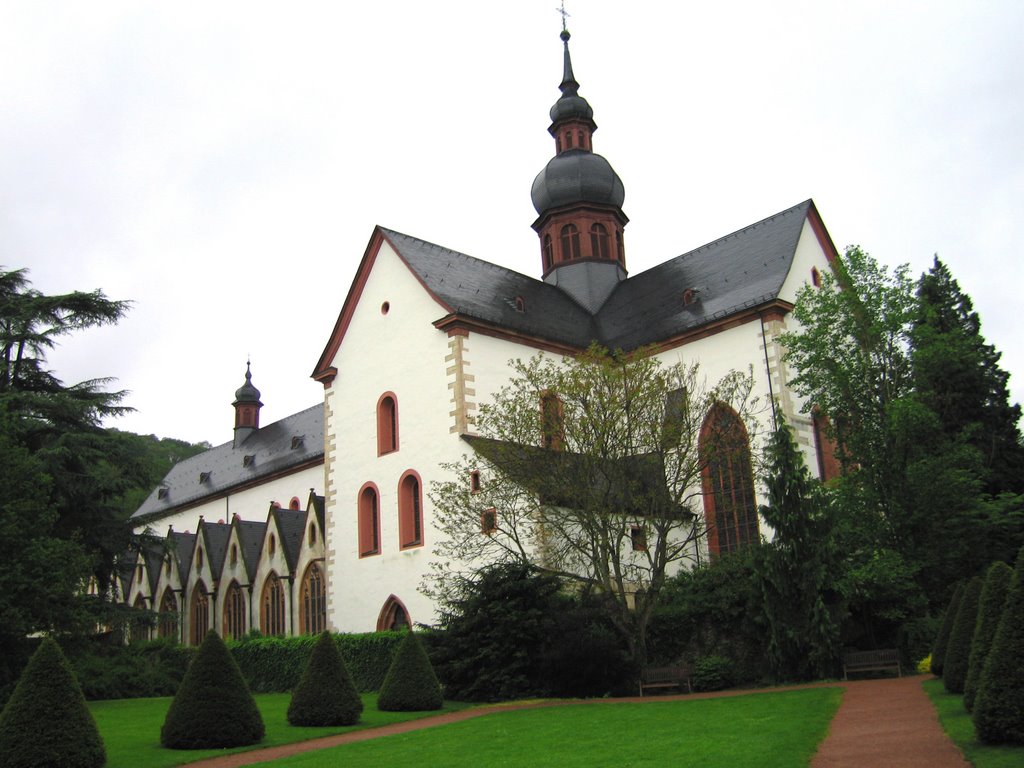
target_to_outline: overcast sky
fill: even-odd
[[[115,376],[137,412],[111,423],[121,429],[218,444],[231,439],[233,398],[250,355],[266,424],[320,401],[323,389],[310,379],[375,223],[537,276],[541,268],[529,187],[555,149],[546,129],[562,72],[557,0],[325,3],[0,0],[0,265],[29,268],[36,288],[49,293],[100,288],[111,298],[134,300],[132,312],[116,327],[75,334],[50,357],[64,381]],[[1024,221],[1024,4],[1016,0],[690,3],[569,0],[571,48],[580,91],[596,111],[595,150],[609,159],[626,185],[626,259],[633,274],[812,197],[838,247],[857,242],[885,264],[909,263],[920,274],[937,252],[975,302],[987,339],[1002,351],[1016,400],[1024,399],[1024,356],[1019,339]]]

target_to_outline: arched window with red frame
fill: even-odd
[[[380,536],[379,493],[377,487],[372,483],[366,483],[359,492],[357,513],[359,557],[376,555],[380,553]]]
[[[167,587],[164,591],[159,607],[158,626],[158,637],[163,638],[176,638],[178,630],[178,611],[177,600],[171,588]]]
[[[271,572],[267,578],[262,591],[261,608],[261,632],[267,636],[279,636],[284,635],[286,630],[284,586],[276,573]]]
[[[326,590],[323,572],[317,563],[311,563],[307,569],[301,584],[300,623],[304,635],[318,634],[326,629]]]
[[[379,615],[377,625],[377,631],[392,631],[406,629],[410,627],[411,623],[408,612],[402,601],[392,594],[385,602]]]
[[[581,255],[580,248],[580,236],[578,228],[575,225],[570,223],[562,227],[560,231],[561,250],[562,260],[566,260],[579,259]]]
[[[593,223],[590,229],[591,247],[592,256],[596,258],[605,259],[610,259],[610,254],[609,235],[606,227],[599,223]]]
[[[738,414],[728,406],[718,402],[711,410],[706,418],[700,434],[700,453],[703,463],[702,480],[709,552],[714,556],[734,551],[758,541],[759,533],[751,455],[747,431]]]
[[[393,392],[386,392],[379,398],[377,406],[377,438],[378,456],[397,451],[399,447],[398,412],[397,399]]]
[[[423,516],[422,487],[420,477],[413,469],[404,473],[399,482],[398,493],[400,548],[405,549],[421,546],[423,542]]]
[[[190,608],[190,640],[192,645],[200,645],[210,628],[209,597],[204,582],[200,580],[193,591]]]
[[[232,581],[227,589],[223,613],[223,637],[231,639],[241,639],[247,631],[247,623],[246,619],[247,611],[245,596],[242,589],[237,581]]]

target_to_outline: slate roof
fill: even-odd
[[[187,575],[191,569],[191,561],[194,550],[196,538],[196,534],[183,532],[171,531],[169,534],[172,541],[172,548],[177,561],[178,571],[180,575]]]
[[[282,548],[284,552],[289,571],[293,574],[296,569],[305,529],[306,512],[281,508],[275,508],[271,510],[271,515],[277,520],[277,527],[280,534]]]
[[[266,521],[246,521],[236,518],[232,523],[238,527],[238,535],[242,557],[247,575],[251,583],[255,577],[267,525]]]
[[[217,523],[202,521],[201,526],[205,541],[210,570],[214,579],[219,579],[222,572],[227,545],[230,533],[230,525],[225,523]]]
[[[583,348],[595,341],[608,348],[628,350],[679,335],[777,298],[790,268],[802,227],[814,203],[809,200],[631,277],[620,283],[597,313],[591,314],[559,288],[500,266],[382,227],[383,234],[423,284],[454,313],[526,335]],[[695,289],[697,301],[685,306],[682,296],[686,289]],[[524,299],[526,312],[516,311],[515,297]]]
[[[265,426],[254,432],[236,448],[232,441],[178,462],[133,514],[132,519],[140,522],[173,513],[182,507],[224,494],[234,488],[302,465],[312,460],[323,458],[324,450],[323,405],[319,404]],[[247,467],[243,464],[246,456],[254,457]],[[295,437],[302,437],[293,448]],[[166,489],[161,499],[160,489]]]

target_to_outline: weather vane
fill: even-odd
[[[560,8],[556,9],[557,13],[558,11],[562,17],[562,23],[563,31],[567,31],[567,27],[566,20],[570,14],[565,10],[564,4],[564,0],[561,0]]]

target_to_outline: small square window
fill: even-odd
[[[484,510],[481,514],[481,532],[486,535],[492,535],[497,529],[497,515],[495,507]]]

